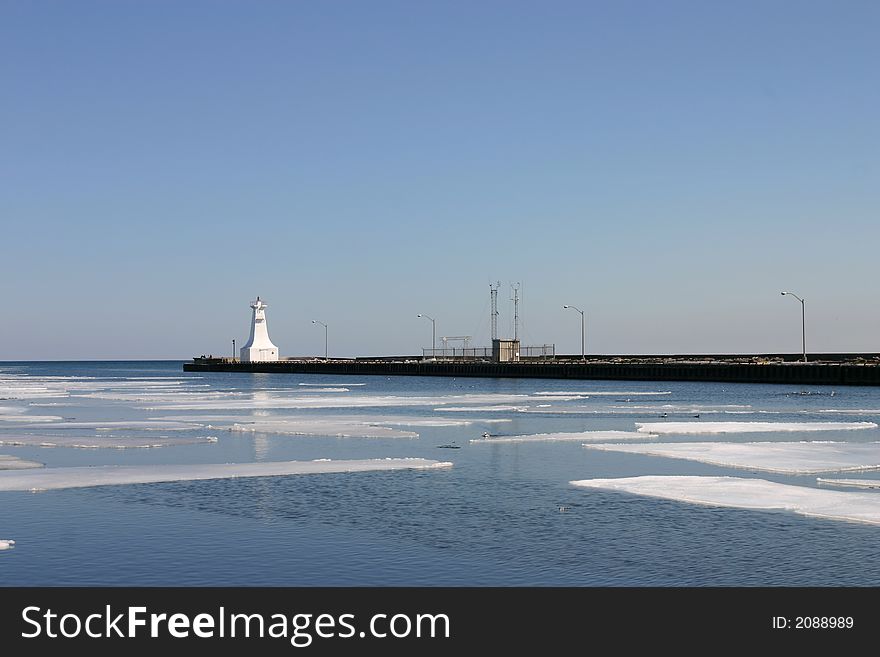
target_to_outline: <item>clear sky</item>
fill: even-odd
[[[501,333],[511,333],[510,282],[521,282],[524,343],[556,343],[559,352],[580,352],[580,318],[563,303],[587,310],[587,351],[613,353],[800,351],[800,305],[781,289],[806,297],[808,351],[880,351],[880,37],[880,3],[871,0],[651,1],[268,1],[0,0],[0,359],[183,358],[202,353],[227,354],[247,338],[251,298],[266,299],[269,333],[284,355],[323,353],[323,329],[310,319],[328,322],[331,355],[407,354],[430,344],[431,326],[418,312],[436,317],[438,335],[472,335],[476,344],[488,343],[489,282],[501,280]]]

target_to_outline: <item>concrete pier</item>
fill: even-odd
[[[714,355],[710,356],[618,356],[590,357],[584,362],[571,358],[536,361],[504,362],[437,360],[424,360],[416,357],[370,358],[321,360],[313,359],[290,359],[271,362],[242,362],[230,359],[198,358],[184,364],[183,369],[189,372],[310,373],[319,374],[471,377],[675,381],[700,381],[845,386],[855,385],[880,386],[880,354],[816,354],[809,363],[797,362],[794,355],[776,354],[757,356]]]

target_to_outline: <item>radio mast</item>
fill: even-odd
[[[490,296],[491,306],[490,315],[491,339],[494,340],[498,338],[497,323],[498,314],[497,301],[497,294],[501,284],[499,280],[495,285],[489,283],[490,291]]]

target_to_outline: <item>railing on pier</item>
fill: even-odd
[[[422,348],[423,360],[460,360],[483,361],[492,361],[493,355],[491,347],[444,347],[440,348]],[[555,343],[533,346],[521,346],[519,355],[520,359],[551,360],[555,358]]]

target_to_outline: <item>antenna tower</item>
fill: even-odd
[[[490,293],[491,309],[490,314],[491,336],[492,340],[498,339],[497,322],[498,315],[497,300],[497,294],[501,284],[499,280],[495,285],[490,283]]]
[[[516,283],[511,285],[514,295],[512,300],[514,301],[514,340],[518,340],[518,311],[519,295],[520,283]]]

